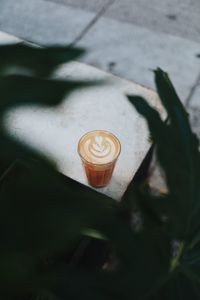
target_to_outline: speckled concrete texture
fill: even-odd
[[[113,64],[111,71],[117,75],[135,81],[151,88],[154,88],[154,80],[152,70],[159,67],[167,71],[172,79],[183,102],[186,100],[195,81],[199,73],[200,67],[200,60],[196,57],[196,53],[200,50],[200,44],[172,36],[168,36],[165,34],[151,32],[150,30],[133,25],[123,24],[113,20],[102,18],[93,27],[81,40],[78,45],[89,49],[88,54],[81,60],[87,63],[109,71],[110,65]]]
[[[106,5],[108,4],[110,0],[75,0],[44,0],[47,1],[52,2],[64,5],[66,6],[69,5],[73,7],[80,8],[86,10],[98,12]]]
[[[0,0],[0,29],[27,40],[44,46],[48,44],[71,44],[82,45],[90,51],[83,61],[99,68],[149,87],[154,88],[153,78],[151,70],[158,66],[168,71],[184,104],[190,102],[190,96],[200,72],[200,24],[199,20],[200,0],[168,0],[164,1],[154,0],[150,1],[146,0],[65,0]]]
[[[24,0],[18,0],[16,1],[10,0],[3,1],[0,5],[0,29],[23,39],[29,41],[45,46],[49,44],[55,44],[66,45],[72,43],[93,18],[94,14],[90,12],[61,5],[51,2],[39,0],[30,1]]]
[[[151,31],[161,33],[166,33],[172,35],[181,37],[185,39],[191,40],[196,42],[200,42],[200,23],[199,19],[200,11],[200,0],[166,0],[162,1],[158,0],[116,0],[106,13],[106,17],[110,17],[123,22],[128,23],[134,24],[141,27],[150,29]]]

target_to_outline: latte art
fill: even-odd
[[[92,142],[91,143],[88,150],[94,155],[98,157],[103,157],[108,156],[111,150],[111,146],[110,141],[108,141],[104,138],[101,136],[96,136]]]
[[[115,146],[113,142],[109,138],[100,136],[95,136],[95,137],[86,141],[84,146],[84,150],[88,157],[89,156],[94,156],[94,158],[104,158],[109,156],[113,156],[114,153],[115,155]]]
[[[88,161],[92,163],[94,163],[101,164],[110,162],[117,157],[120,151],[120,145],[118,140],[111,134],[105,131],[92,131],[94,132],[90,132],[82,138],[79,145],[81,145],[79,150],[83,158]]]

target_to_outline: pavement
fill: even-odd
[[[200,0],[168,0],[162,1],[156,0],[38,0],[0,0],[0,30],[11,34],[22,39],[45,46],[51,44],[84,46],[88,51],[86,55],[82,57],[81,61],[127,79],[132,80],[150,88],[154,89],[153,75],[152,70],[159,66],[168,72],[178,92],[190,115],[192,126],[200,137],[200,28]]]

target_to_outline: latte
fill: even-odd
[[[79,142],[78,147],[78,152],[82,160],[88,181],[92,186],[97,187],[102,187],[107,185],[111,179],[115,164],[119,155],[121,150],[121,146],[119,141],[112,133],[105,131],[99,130],[89,132],[82,137]]]
[[[90,163],[95,164],[106,164],[111,162],[117,158],[119,154],[121,149],[120,144],[118,140],[114,135],[109,132],[105,131],[96,130],[88,133],[84,135],[81,139],[79,143],[78,149],[79,153],[83,159]]]

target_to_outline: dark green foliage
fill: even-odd
[[[168,122],[164,122],[155,110],[148,105],[142,97],[128,96],[136,109],[146,118],[154,141],[159,162],[165,172],[169,193],[164,197],[154,197],[146,186],[132,181],[120,204],[56,172],[52,164],[42,155],[8,137],[3,122],[3,114],[11,107],[25,104],[58,105],[68,93],[77,87],[92,84],[85,82],[74,82],[53,78],[53,73],[60,64],[77,58],[84,50],[68,48],[52,48],[42,49],[23,45],[0,47],[0,209],[0,300],[46,300],[87,299],[95,300],[120,299],[150,300],[167,299],[199,299],[200,291],[200,190],[198,184],[200,180],[200,159],[197,139],[191,131],[187,115],[166,74],[160,70],[155,71],[155,79],[158,92],[168,115]],[[139,212],[140,227],[136,231],[134,218]],[[94,244],[89,236],[98,236],[98,243]],[[99,248],[107,249],[101,259],[97,259],[102,253]]]
[[[169,272],[169,280],[166,286],[164,286],[157,299],[188,299],[190,294],[190,299],[199,299],[200,291],[200,266],[199,262],[200,256],[200,226],[199,218],[200,188],[200,156],[198,148],[199,144],[196,136],[192,133],[189,122],[188,116],[175,91],[166,73],[159,69],[155,71],[155,80],[158,93],[168,115],[168,122],[163,122],[157,112],[147,104],[145,100],[140,97],[129,96],[129,100],[133,103],[138,112],[146,118],[153,139],[156,145],[156,151],[159,162],[164,170],[169,191],[167,196],[158,198],[154,197],[145,189],[135,187],[133,183],[129,187],[129,192],[126,193],[130,203],[134,197],[144,213],[144,219],[150,219],[151,223],[156,224],[156,220],[160,220],[163,232],[170,238],[174,255],[171,260]],[[129,197],[132,192],[133,198]],[[154,230],[156,225],[150,230]]]
[[[34,46],[35,47],[31,47],[25,44],[19,44],[17,45],[9,45],[1,46],[0,51],[0,65],[1,73],[6,73],[12,71],[17,67],[19,72],[19,68],[21,68],[20,70],[24,70],[31,74],[39,76],[47,76],[51,75],[54,70],[56,69],[59,64],[69,62],[70,60],[74,60],[85,53],[83,49],[74,49],[67,47],[56,47],[42,48]]]

